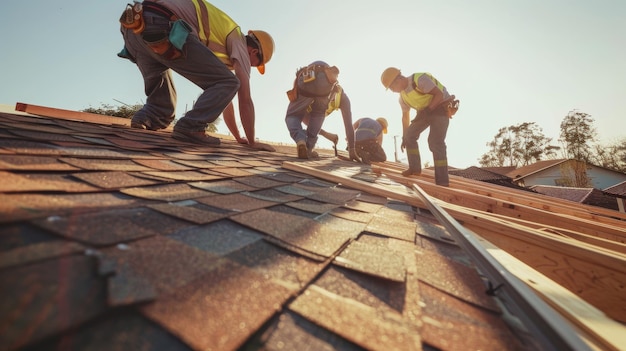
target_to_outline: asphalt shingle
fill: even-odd
[[[174,141],[168,132],[137,131],[127,127],[4,113],[0,115],[0,175],[6,180],[0,188],[0,284],[0,344],[11,350],[21,349],[245,350],[313,349],[318,350],[525,349],[521,340],[509,329],[471,261],[436,222],[405,203],[283,168],[281,163],[298,161],[293,147],[277,146],[278,152],[254,151],[225,138],[220,147],[203,147]],[[397,188],[398,184],[373,172],[369,168],[345,161],[346,175]],[[319,170],[341,172],[341,166],[311,163]]]

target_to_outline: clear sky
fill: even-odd
[[[213,4],[228,13],[246,33],[249,29],[261,29],[273,34],[277,49],[263,76],[253,68],[251,82],[257,117],[257,137],[262,140],[292,143],[283,120],[288,102],[285,92],[290,89],[296,69],[316,60],[323,60],[340,68],[340,82],[351,99],[354,118],[385,116],[391,125],[383,143],[389,159],[394,160],[394,136],[401,135],[401,113],[397,101],[398,95],[384,89],[380,82],[380,74],[387,66],[397,66],[403,73],[430,72],[461,100],[460,110],[451,122],[447,137],[449,165],[461,168],[478,165],[478,160],[500,128],[535,121],[546,136],[557,140],[561,122],[571,109],[590,114],[602,142],[608,143],[626,138],[623,106],[626,93],[626,0],[583,1],[579,0],[454,0],[442,1],[404,0],[368,1],[346,0],[288,1],[214,0]],[[1,65],[0,103],[12,105],[18,102],[75,110],[111,105],[144,103],[145,99],[141,75],[135,65],[116,56],[123,45],[118,19],[127,2],[115,0],[97,1],[73,0],[44,1],[2,0],[0,4],[0,59]],[[201,90],[179,76],[174,76],[179,98],[177,118],[190,108]],[[328,117],[324,128],[339,134],[345,149],[341,115],[338,110]],[[419,139],[423,162],[433,162],[426,142],[427,132]],[[330,147],[330,143],[320,137],[319,147]],[[228,133],[225,123],[219,122],[218,131]],[[398,151],[401,160],[407,157]]]

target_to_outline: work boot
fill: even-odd
[[[406,170],[402,172],[402,174],[405,177],[415,176],[419,176],[421,173],[421,171],[416,171],[409,169]]]
[[[308,159],[309,157],[308,149],[307,148],[306,143],[304,140],[300,140],[298,141],[297,142],[297,152],[298,158],[303,159]]]
[[[149,119],[142,117],[133,117],[130,124],[131,128],[138,129],[142,129],[155,131],[159,129],[161,129],[157,127],[152,125],[152,123]]]
[[[171,137],[177,140],[198,144],[212,146],[217,146],[221,143],[219,138],[214,137],[207,135],[204,131],[190,132],[185,131],[185,132],[178,130],[174,130]]]
[[[312,149],[309,153],[308,157],[311,158],[315,158],[315,159],[319,158],[319,154],[315,151],[313,150]]]

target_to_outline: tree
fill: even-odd
[[[130,105],[122,103],[122,106],[116,106],[105,104],[103,104],[98,108],[89,107],[81,111],[91,113],[104,115],[124,118],[131,119],[133,115],[144,106],[141,104]],[[207,132],[213,133],[217,132],[217,127],[218,119],[212,123],[209,123],[206,129]]]
[[[140,104],[130,105],[124,104],[121,106],[115,106],[106,104],[102,104],[99,108],[95,108],[91,107],[83,110],[83,112],[112,116],[130,119],[133,115],[144,106]]]
[[[592,158],[592,150],[591,143],[596,140],[596,131],[593,125],[594,119],[588,114],[574,110],[569,112],[560,125],[561,132],[559,141],[563,144],[564,157],[568,159],[574,159],[579,161],[590,162]]]
[[[502,167],[507,165],[516,167],[528,165],[543,158],[555,155],[555,150],[559,148],[549,145],[552,139],[547,137],[542,133],[542,129],[534,122],[525,122],[517,125],[501,128],[491,142],[487,143],[490,149],[490,151],[482,156],[479,162],[483,167]]]
[[[620,140],[622,141],[606,145],[595,144],[592,150],[592,160],[594,164],[610,169],[626,173],[626,139]]]

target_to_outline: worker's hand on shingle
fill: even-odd
[[[356,153],[355,148],[349,148],[349,156],[351,161],[361,162],[361,161]]]

